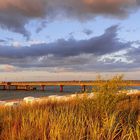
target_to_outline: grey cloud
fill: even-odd
[[[82,54],[89,54],[102,55],[114,52],[125,48],[131,45],[131,43],[121,43],[117,37],[117,32],[118,26],[113,26],[109,28],[108,28],[103,35],[91,38],[92,39],[86,40],[82,40],[78,41],[74,39],[64,40],[65,39],[60,39],[53,43],[45,44],[47,43],[41,44],[31,45],[30,47],[26,47],[26,46],[18,48],[13,47],[11,46],[7,46],[1,47],[0,56],[4,58],[16,58],[35,57],[43,56],[51,54],[58,57],[63,57],[76,56]]]
[[[90,15],[95,16],[100,14],[103,15],[107,15],[119,17],[123,17],[127,15],[130,11],[132,9],[138,7],[140,3],[139,0],[116,0],[118,1],[112,0],[81,0],[77,1],[73,0],[48,0],[48,7],[51,7],[52,11],[58,10],[67,12],[69,15],[70,16],[85,18],[89,16],[90,18]]]
[[[0,43],[2,43],[7,42],[5,40],[1,39],[0,38]]]
[[[73,18],[82,20],[85,19],[89,19],[98,15],[107,15],[109,16],[121,18],[127,16],[132,10],[137,8],[140,4],[139,0],[116,0],[118,1],[112,0],[76,0],[25,0],[2,0],[4,1],[0,1],[0,26],[9,30],[20,33],[27,37],[27,39],[30,35],[30,34],[25,27],[25,26],[30,20],[35,19],[42,19],[46,18],[48,22],[49,21],[53,20],[57,17],[69,18]],[[39,30],[43,28],[38,29]]]
[[[0,47],[1,51],[0,52],[0,64],[5,64],[12,65],[16,67],[27,68],[34,68],[32,69],[41,68],[63,68],[67,70],[78,71],[108,71],[125,70],[125,69],[129,70],[133,68],[137,68],[139,67],[138,63],[128,64],[121,62],[115,62],[114,64],[113,60],[110,60],[110,63],[107,63],[99,61],[99,60],[103,55],[110,54],[117,52],[121,50],[133,48],[132,46],[132,42],[121,42],[117,36],[117,34],[118,26],[113,26],[107,29],[106,29],[105,33],[99,36],[91,38],[92,39],[86,40],[82,40],[78,41],[73,39],[67,40],[62,39],[50,44],[40,44],[34,45],[27,47],[21,47],[17,48],[10,46],[6,46]],[[133,55],[135,59],[134,55],[136,52],[138,57],[139,52],[133,50],[130,55],[130,52],[123,57],[126,57],[132,59]]]
[[[129,50],[128,55],[132,60],[133,58],[134,63],[137,64],[138,68],[140,65],[140,44],[138,48],[133,48]]]
[[[0,26],[1,28],[11,30],[11,31],[23,34],[25,37],[29,38],[30,34],[25,28],[26,27],[24,27],[28,20],[28,18],[22,16],[17,13],[11,13],[13,12],[9,13],[5,14],[5,13],[0,11]]]
[[[92,30],[88,29],[84,29],[83,32],[84,33],[88,36],[92,34],[94,32]]]
[[[25,26],[31,19],[39,18],[43,18],[41,17],[45,16],[46,8],[46,0],[3,0],[5,1],[0,1],[0,24],[1,28],[7,29],[15,32],[23,34],[25,37],[29,38],[30,34],[26,29]]]
[[[38,33],[42,31],[43,29],[47,27],[47,21],[42,21],[40,25],[36,30],[36,33]]]

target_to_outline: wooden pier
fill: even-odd
[[[25,81],[27,82],[0,82],[0,89],[3,90],[36,90],[36,87],[40,87],[41,92],[42,91],[45,91],[47,86],[59,86],[60,88],[60,92],[63,92],[64,86],[81,86],[81,90],[84,91],[86,90],[86,86],[101,86],[101,85],[106,83],[106,81],[40,81],[36,82],[32,81],[31,82]],[[140,80],[136,81],[136,80],[131,81],[129,80],[125,80],[127,81],[123,81],[119,83],[117,83],[121,86],[125,86],[129,87],[140,86]]]

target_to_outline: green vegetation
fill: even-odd
[[[137,95],[131,97],[121,93],[115,94],[119,92],[120,88],[117,83],[123,79],[119,76],[117,76],[110,80],[100,87],[95,89],[95,96],[89,99],[87,94],[82,98],[76,97],[67,101],[47,101],[42,103],[26,104],[22,105],[18,107],[10,108],[0,108],[0,140],[140,140],[140,128],[139,99]]]

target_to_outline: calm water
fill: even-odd
[[[56,87],[52,86],[50,86],[46,88],[45,91],[40,91],[39,92],[39,87],[37,87],[38,90],[34,91],[17,91],[13,90],[7,91],[0,90],[0,100],[4,100],[19,99],[23,99],[23,98],[28,96],[39,97],[43,97],[51,95],[66,95],[74,93],[81,93],[81,91],[82,91],[80,86],[64,86],[64,90],[63,93],[60,93],[59,90],[59,85],[58,87],[54,86]],[[87,86],[86,88],[87,92],[91,92],[92,91],[92,87],[91,86]],[[140,87],[129,87],[129,89],[139,89],[140,91]]]
[[[22,90],[24,91],[20,90],[18,91],[12,90],[6,91],[0,90],[0,100],[6,100],[17,99],[21,99],[28,96],[38,97],[42,97],[52,95],[68,95],[74,93],[80,93],[82,91],[81,86],[64,86],[64,90],[62,94],[59,90],[59,86],[46,86],[48,87],[44,90],[46,91],[40,91],[38,86],[37,88],[36,86],[37,90],[33,91],[26,91]],[[92,87],[88,86],[90,87],[87,86],[86,89],[89,93],[91,91]]]

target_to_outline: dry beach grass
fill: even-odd
[[[0,107],[0,140],[140,140],[140,105],[139,100],[140,102],[139,94],[133,96],[129,96],[123,93],[117,94],[113,94],[120,90],[117,84],[121,79],[121,78],[117,76],[104,85],[97,89],[93,98],[89,98],[86,92],[82,98],[80,98],[77,96],[72,98],[68,100],[54,100],[48,101],[36,102],[32,104],[28,104],[24,103],[19,106],[15,107]]]

